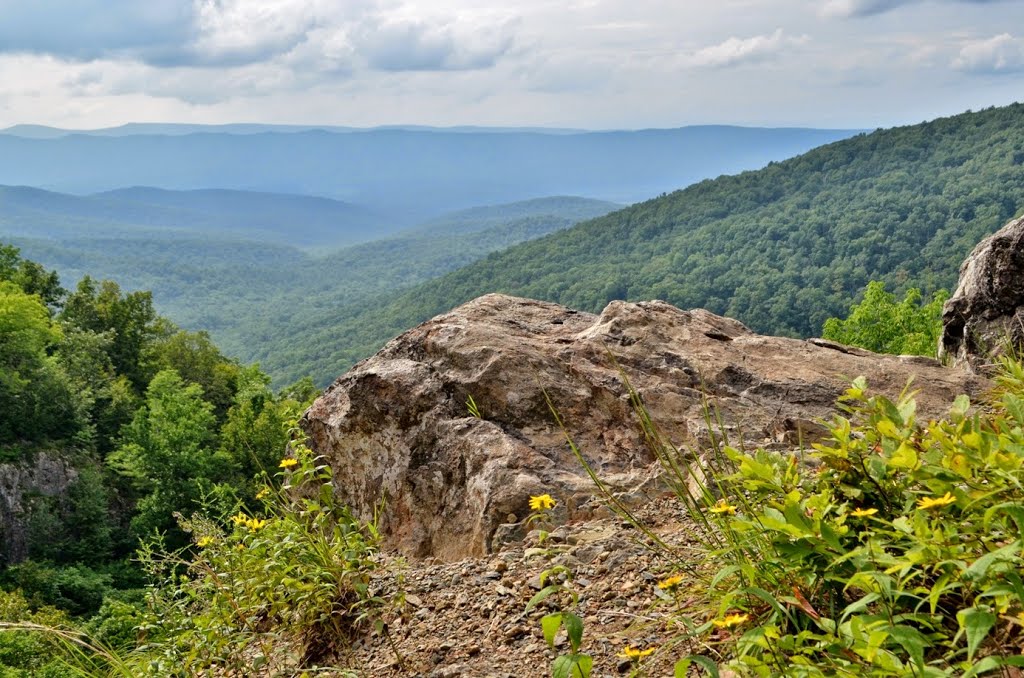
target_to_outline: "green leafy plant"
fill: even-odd
[[[554,649],[558,631],[564,626],[569,644],[569,653],[557,656],[551,666],[552,678],[589,678],[593,665],[592,657],[581,652],[584,624],[580,616],[561,609],[541,617],[542,632],[549,648]],[[554,596],[564,596],[570,600],[570,606],[575,606],[578,601],[578,594],[565,583],[572,579],[572,571],[563,565],[557,565],[542,572],[539,581],[542,588],[527,604],[526,612]]]
[[[880,353],[935,356],[942,328],[941,317],[943,304],[949,295],[942,289],[934,294],[929,302],[924,303],[920,291],[915,288],[907,290],[903,300],[898,302],[893,294],[886,291],[884,282],[872,281],[867,285],[862,301],[852,306],[847,319],[829,318],[823,325],[822,338],[865,348]]]
[[[383,599],[371,591],[371,576],[377,568],[378,534],[373,523],[363,524],[335,500],[330,467],[297,439],[291,444],[292,455],[280,461],[282,487],[267,486],[259,495],[265,510],[259,514],[239,512],[223,523],[198,515],[180,521],[183,529],[192,536],[193,546],[184,551],[164,552],[157,545],[150,548],[144,559],[152,571],[162,576],[163,583],[151,597],[152,618],[146,630],[162,637],[155,644],[162,655],[153,663],[162,670],[185,666],[192,676],[214,666],[221,669],[282,671],[286,668],[309,668],[328,657],[345,655],[357,630],[373,630],[386,635],[381,613],[401,598]]]
[[[864,379],[857,379],[840,400],[847,412],[832,423],[831,437],[803,455],[783,455],[763,450],[748,453],[727,446],[724,451],[735,470],[720,482],[727,494],[720,505],[733,508],[713,514],[727,542],[711,554],[718,572],[709,596],[718,616],[696,631],[716,633],[732,670],[753,675],[974,676],[1024,664],[1020,634],[1024,604],[1024,384],[1019,364],[1006,360],[998,394],[985,411],[973,411],[967,396],[959,396],[946,419],[921,423],[910,393],[895,402],[868,392]]]

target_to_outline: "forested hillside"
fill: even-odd
[[[573,197],[554,197],[460,211],[433,220],[412,231],[317,256],[286,245],[232,239],[229,234],[115,230],[74,236],[65,231],[49,233],[49,238],[7,238],[29,257],[59,271],[65,280],[76,280],[88,274],[116,280],[128,290],[153,290],[154,306],[185,327],[207,329],[227,352],[247,362],[260,360],[279,386],[307,374],[308,359],[285,348],[279,353],[270,351],[267,340],[278,335],[283,327],[406,288],[464,266],[489,253],[546,234],[620,207],[612,203]],[[44,194],[49,205],[54,194]]]
[[[487,257],[476,263],[390,299],[346,306],[281,328],[267,345],[268,355],[286,355],[325,382],[402,331],[427,318],[484,293],[502,292],[558,302],[596,312],[612,299],[663,299],[683,308],[701,307],[740,319],[758,332],[796,336],[818,335],[826,318],[845,315],[852,300],[871,280],[881,280],[898,295],[908,286],[920,287],[924,295],[955,285],[959,264],[974,245],[1024,208],[1024,105],[1018,104],[857,136],[753,172],[706,181]]]

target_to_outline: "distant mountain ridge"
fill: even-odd
[[[855,133],[850,130],[771,129],[707,126],[662,130],[588,132],[487,129],[431,130],[408,128],[333,131],[321,128],[230,127],[252,133],[229,133],[212,128],[141,126],[109,137],[107,131],[54,136],[52,131],[20,127],[21,136],[0,133],[0,184],[29,186],[82,195],[140,185],[173,190],[214,188],[328,197],[387,215],[393,221],[410,227],[430,217],[476,205],[508,203],[546,195],[575,195],[627,204],[710,177],[760,167]]]
[[[327,198],[307,196],[213,189],[177,191],[147,187],[133,187],[84,196],[77,196],[23,186],[0,186],[0,234],[24,237],[66,238],[105,237],[130,234],[158,238],[182,236],[190,232],[206,238],[222,237],[262,241],[302,247],[339,247],[384,237],[397,230],[381,216],[363,208]]]

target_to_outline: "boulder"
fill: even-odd
[[[1010,222],[997,232],[978,244],[961,266],[959,282],[956,291],[943,307],[943,331],[939,355],[950,356],[952,364],[983,372],[1007,346],[1024,347],[1024,217]]]
[[[922,358],[884,356],[828,342],[759,336],[738,322],[701,310],[683,311],[663,302],[613,302],[598,316],[554,304],[493,294],[470,302],[404,333],[334,382],[306,413],[302,423],[314,451],[324,456],[334,469],[336,494],[366,518],[386,498],[381,527],[391,545],[409,555],[451,560],[484,554],[494,548],[495,533],[528,516],[528,496],[547,492],[559,500],[562,521],[588,517],[595,488],[566,441],[567,434],[598,475],[627,496],[650,490],[658,469],[631,402],[627,379],[665,438],[688,451],[725,432],[733,443],[796,446],[800,439],[818,434],[835,412],[836,399],[856,376],[865,375],[871,388],[895,398],[913,379],[920,417],[939,416],[959,393],[977,394],[988,386],[984,378]],[[549,400],[564,423],[565,431],[555,422]],[[709,425],[707,402],[720,423]],[[471,397],[481,417],[472,416],[467,403]]]

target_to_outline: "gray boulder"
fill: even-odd
[[[956,291],[943,307],[943,331],[940,348],[940,356],[948,356],[953,364],[977,371],[984,371],[1007,346],[1024,347],[1024,217],[1010,222],[1000,230],[977,245],[961,266],[959,282]]]
[[[454,560],[483,554],[495,548],[495,536],[528,515],[528,496],[549,492],[560,502],[560,521],[589,517],[595,488],[570,449],[546,402],[549,397],[584,457],[612,488],[629,496],[655,491],[658,467],[638,423],[625,381],[633,386],[665,438],[684,450],[699,447],[720,430],[709,431],[705,405],[709,398],[733,444],[766,444],[789,448],[822,432],[821,420],[834,416],[836,399],[856,376],[865,375],[871,388],[895,398],[913,380],[920,418],[940,416],[959,393],[976,394],[988,386],[984,378],[945,368],[934,360],[880,355],[819,340],[806,341],[756,335],[740,323],[703,310],[683,311],[663,302],[613,302],[598,316],[554,304],[494,294],[481,297],[404,333],[338,379],[308,410],[302,423],[314,451],[325,456],[335,472],[335,492],[360,515],[369,518],[382,498],[387,498],[381,526],[391,545],[410,555]],[[483,417],[471,416],[466,405],[471,396]]]

